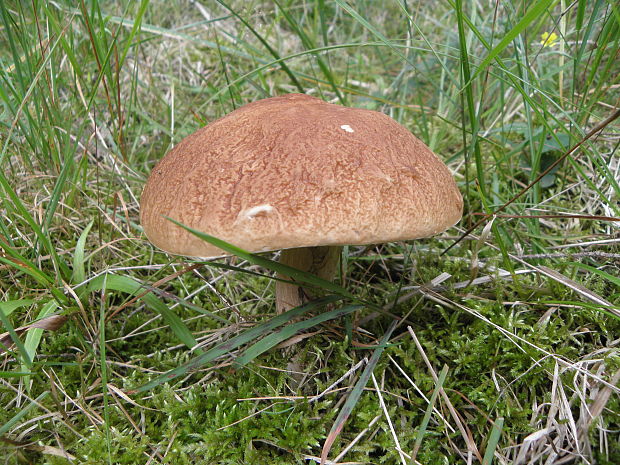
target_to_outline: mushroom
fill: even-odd
[[[289,94],[250,103],[211,123],[182,140],[159,162],[150,175],[141,198],[141,221],[145,234],[154,245],[172,254],[213,258],[227,253],[174,224],[168,217],[192,228],[224,240],[250,252],[263,252],[283,249],[280,258],[282,263],[330,281],[335,275],[343,245],[356,245],[415,239],[434,235],[452,226],[461,218],[463,201],[450,171],[428,147],[392,118],[379,112],[331,104],[305,94]],[[276,283],[276,308],[279,313],[302,304],[311,293],[288,278]]]

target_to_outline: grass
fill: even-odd
[[[0,2],[0,319],[3,329],[0,339],[0,463],[168,464],[263,463],[388,463],[612,464],[620,462],[620,237],[619,78],[620,10],[613,1],[559,0],[480,2],[334,1],[297,2],[64,1]],[[253,256],[233,248],[236,258],[211,262],[185,260],[154,249],[142,234],[138,219],[140,191],[155,162],[185,135],[247,102],[299,90],[342,104],[386,112],[419,136],[449,165],[466,200],[462,223],[437,237],[412,243],[346,248],[339,284],[329,284],[305,275],[299,277],[325,289],[326,298],[275,318],[272,275],[282,267],[269,256]],[[303,372],[287,374],[288,355],[274,346],[294,343]]]

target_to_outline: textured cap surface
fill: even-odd
[[[382,113],[330,104],[316,98],[301,94],[289,94],[250,103],[211,123],[183,140],[160,161],[151,174],[141,198],[141,222],[147,236],[153,244],[171,253],[205,257],[225,255],[223,251],[199,239],[165,218],[170,217],[186,225],[253,252],[323,245],[368,244],[432,236],[454,225],[461,218],[463,201],[449,170],[431,150],[397,122]]]

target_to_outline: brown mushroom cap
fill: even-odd
[[[379,112],[335,105],[304,94],[290,94],[249,103],[199,130],[183,140],[159,162],[149,178],[141,198],[141,222],[148,239],[158,247],[174,254],[205,257],[225,255],[223,251],[200,239],[165,218],[170,217],[190,227],[217,237],[252,252],[325,245],[368,244],[433,236],[453,225],[461,218],[463,201],[449,170],[429,148],[393,119]]]

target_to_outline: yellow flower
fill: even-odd
[[[557,34],[553,33],[544,32],[541,36],[541,40],[540,42],[543,47],[550,47],[554,46],[557,42],[559,38]]]

